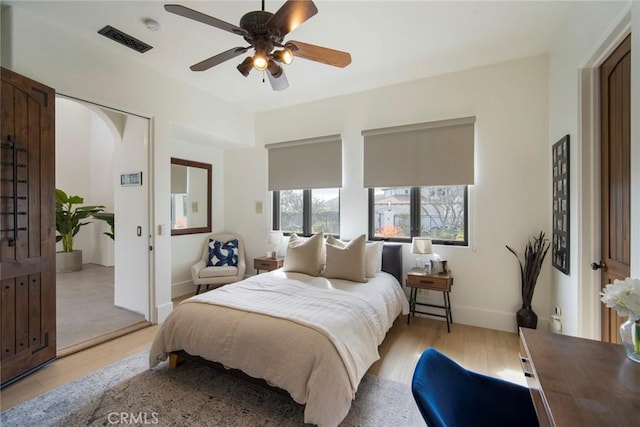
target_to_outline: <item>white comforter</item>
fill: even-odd
[[[276,270],[190,298],[179,305],[163,324],[153,344],[150,355],[151,368],[166,359],[168,352],[180,350],[239,369],[252,376],[264,379],[271,384],[287,390],[296,402],[306,404],[304,421],[322,426],[335,426],[347,415],[359,383],[366,371],[379,357],[377,348],[398,314],[408,312],[407,299],[395,278],[386,273],[380,273],[365,284]]]

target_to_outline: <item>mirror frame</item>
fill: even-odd
[[[204,169],[207,171],[207,225],[203,227],[195,227],[176,229],[171,228],[171,236],[204,233],[210,233],[212,229],[212,222],[211,218],[212,214],[212,164],[204,163],[194,161],[171,157],[171,164],[179,165]]]

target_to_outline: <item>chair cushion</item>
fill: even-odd
[[[220,267],[207,267],[199,271],[198,275],[200,279],[201,278],[224,277],[235,276],[239,275],[238,274],[238,267],[233,266],[222,266]]]
[[[230,266],[238,266],[238,239],[233,239],[227,242],[223,242],[213,239],[209,239],[209,254],[207,266],[211,267]]]

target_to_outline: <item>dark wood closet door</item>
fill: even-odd
[[[0,135],[2,141],[0,179],[0,305],[1,313],[0,340],[1,382],[4,386],[54,359],[56,354],[55,279],[55,146],[55,93],[53,89],[1,67],[1,112]]]
[[[617,279],[624,279],[630,275],[630,109],[631,41],[629,35],[605,61],[600,68],[601,102],[601,201],[602,205],[601,244],[601,255],[604,266],[601,271],[601,283],[603,287]],[[602,303],[602,341],[620,343],[619,326],[625,319],[618,317],[616,311],[608,308]]]

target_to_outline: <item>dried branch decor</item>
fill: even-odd
[[[537,324],[537,317],[531,309],[531,305],[534,292],[538,277],[543,263],[550,246],[549,240],[545,238],[545,233],[541,230],[539,235],[529,239],[525,249],[524,258],[524,263],[520,258],[517,252],[506,244],[506,247],[517,259],[520,265],[521,277],[521,287],[522,307],[518,312],[518,326],[524,326],[529,327],[533,322],[533,329]],[[530,319],[527,325],[521,323],[521,317],[525,315],[524,311],[532,313],[527,315],[536,319]]]

